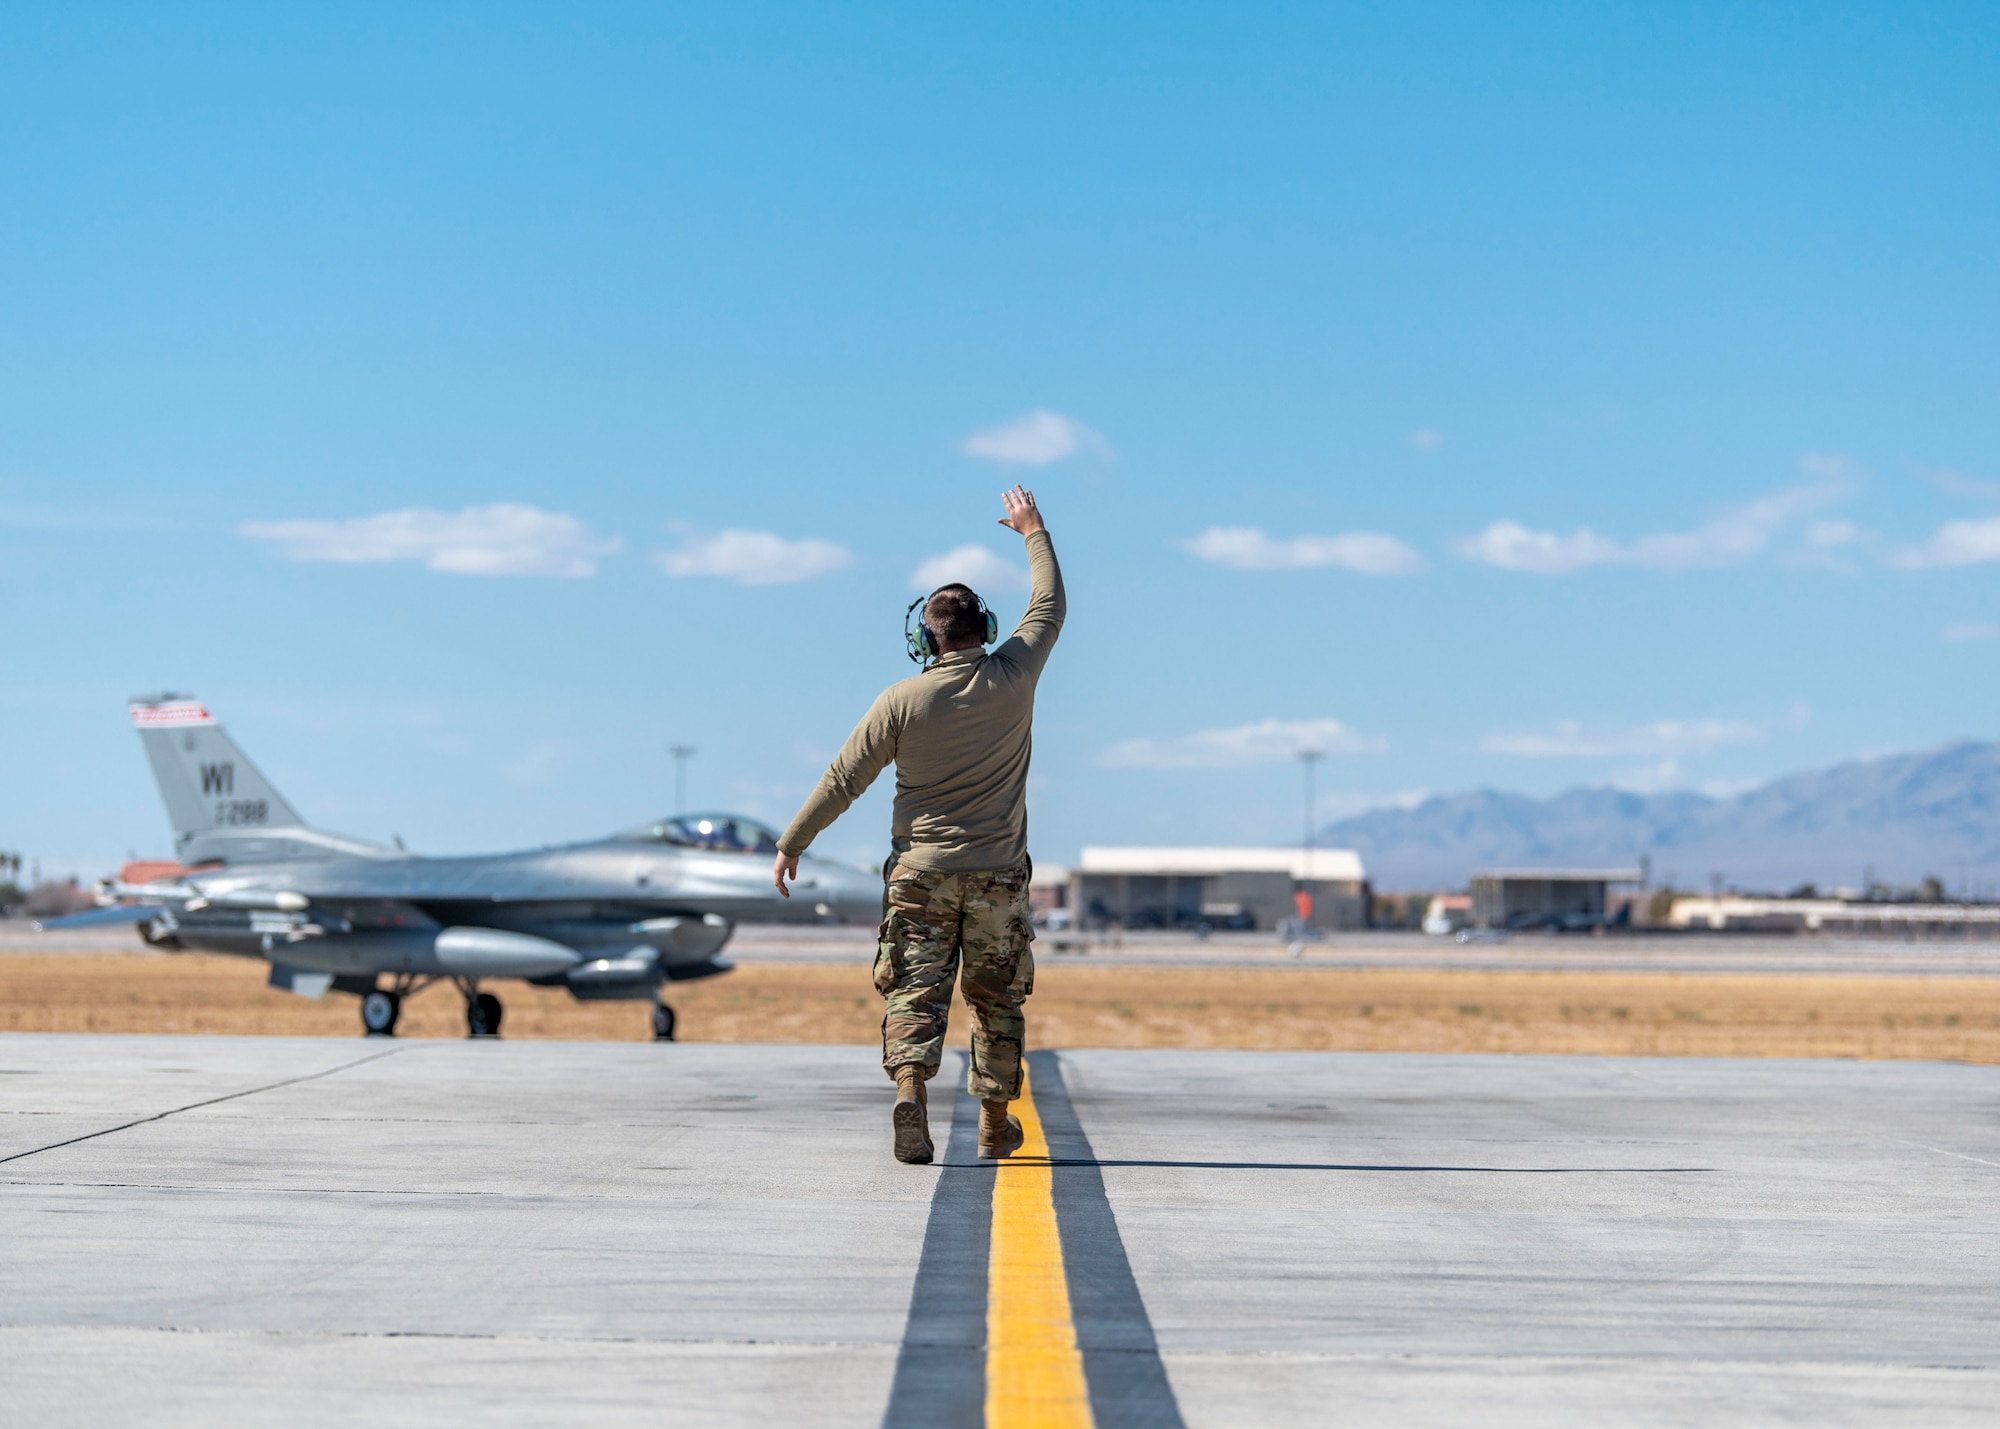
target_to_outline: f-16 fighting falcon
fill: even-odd
[[[773,832],[744,817],[718,815],[665,818],[592,842],[486,856],[422,857],[311,828],[192,696],[165,694],[134,700],[130,709],[168,811],[182,872],[157,882],[105,885],[105,906],[45,926],[132,922],[149,945],[259,957],[271,963],[271,984],[315,998],[330,990],[357,995],[366,1033],[393,1035],[402,999],[439,982],[451,982],[464,997],[470,1036],[497,1035],[503,1005],[482,983],[501,977],[566,988],[576,999],[650,1001],[655,1038],[673,1040],[676,1013],[661,999],[661,985],[729,971],[719,956],[737,922],[874,921],[882,896],[875,877],[824,859],[811,860],[799,882],[807,896],[792,902],[774,892],[761,859],[777,851]]]

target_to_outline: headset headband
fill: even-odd
[[[936,595],[949,588],[965,589],[973,595],[977,608],[983,619],[983,644],[991,644],[998,638],[997,618],[977,593],[959,583],[952,582],[916,599],[906,608],[905,631],[907,651],[912,661],[926,667],[941,656],[934,636],[920,613]]]

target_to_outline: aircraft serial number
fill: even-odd
[[[268,805],[266,800],[229,800],[216,802],[216,824],[227,826],[262,825],[268,822]]]

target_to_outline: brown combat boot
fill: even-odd
[[[977,1156],[982,1159],[1003,1159],[1009,1157],[1024,1143],[1024,1133],[1019,1120],[1008,1112],[1008,1102],[1004,1100],[982,1100]]]
[[[894,1131],[894,1153],[897,1160],[907,1164],[929,1164],[933,1158],[933,1145],[928,1128],[927,1090],[921,1064],[907,1063],[895,1067],[897,1097],[892,1116]]]

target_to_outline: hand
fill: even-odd
[[[1007,513],[998,523],[1024,536],[1046,529],[1032,493],[1018,485],[1014,489],[1002,493],[1002,501]]]
[[[799,859],[797,855],[789,855],[781,851],[776,856],[773,873],[775,886],[782,897],[789,899],[791,894],[786,885],[786,878],[796,880],[797,876]]]

